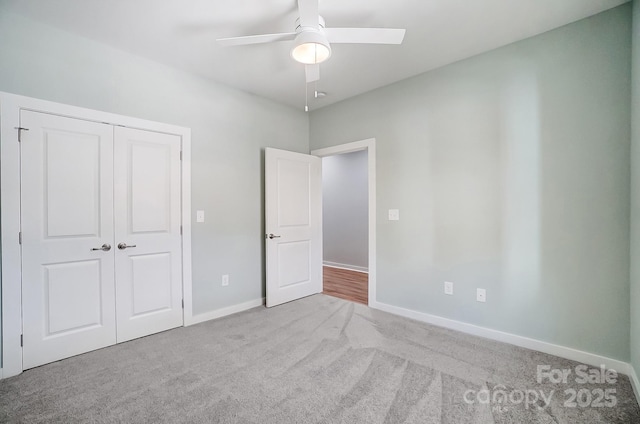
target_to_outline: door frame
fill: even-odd
[[[363,140],[329,147],[320,149],[312,150],[311,155],[320,157],[324,157],[366,150],[367,154],[368,182],[368,269],[368,307],[375,307],[377,303],[376,288],[376,192],[376,142],[375,138],[372,138]]]
[[[184,302],[183,321],[185,326],[193,323],[192,298],[191,239],[191,130],[188,128],[68,105],[13,94],[0,92],[0,201],[1,205],[0,218],[1,245],[2,343],[2,365],[0,369],[0,378],[6,378],[23,372],[21,339],[22,329],[22,297],[21,292],[22,266],[21,251],[18,236],[20,229],[20,186],[21,182],[20,153],[18,138],[21,110],[28,110],[109,124],[176,135],[181,137],[182,145],[181,180],[182,270],[183,298]]]

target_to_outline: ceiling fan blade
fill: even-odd
[[[314,64],[316,65],[305,65],[305,68],[306,82],[309,83],[317,81],[320,79],[320,68],[319,64]]]
[[[299,12],[300,24],[302,27],[306,27],[319,28],[319,19],[318,0],[298,0],[298,8]]]
[[[325,28],[324,32],[327,38],[330,43],[346,43],[369,44],[401,44],[405,34],[405,29],[370,28]]]
[[[295,39],[296,33],[287,33],[267,34],[247,36],[224,38],[216,40],[219,45],[226,46],[233,46],[255,44],[275,42],[292,40]]]

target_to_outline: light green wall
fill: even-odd
[[[35,22],[0,9],[0,90],[62,103],[190,127],[192,132],[192,232],[194,313],[201,313],[264,297],[263,248],[263,169],[262,148],[267,146],[308,153],[308,118],[305,113],[165,66]],[[198,208],[206,210],[206,223],[195,223],[195,212]],[[221,274],[230,274],[229,287],[221,287]]]
[[[313,112],[310,119],[311,149],[375,137],[377,142],[377,301],[578,349],[625,361],[629,359],[629,295],[630,9],[629,4],[585,20],[362,95]],[[400,222],[385,220],[388,208],[400,208]],[[487,304],[475,302],[476,287],[487,289]],[[455,296],[443,295],[443,281],[455,282]]]
[[[631,149],[632,174],[631,179],[631,292],[630,298],[631,304],[631,327],[630,331],[631,353],[631,363],[637,375],[640,375],[640,2],[636,0],[633,3],[632,56],[632,90]]]

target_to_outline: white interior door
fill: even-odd
[[[266,306],[270,307],[317,293],[322,292],[322,263],[321,200],[322,191],[321,170],[321,161],[319,157],[275,149],[267,148],[265,155],[265,194],[266,248]]]
[[[115,241],[117,316],[117,340],[121,342],[183,325],[181,244],[180,223],[180,155],[181,141],[179,136],[121,127],[116,127],[115,132]]]
[[[114,344],[116,340],[116,327],[114,301],[113,161],[113,126],[30,111],[20,111],[20,126],[29,129],[22,132],[21,153],[21,186],[23,335],[24,339],[23,368],[26,369],[88,351]]]

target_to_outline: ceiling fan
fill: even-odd
[[[320,79],[319,64],[331,57],[331,43],[376,44],[401,44],[405,33],[405,29],[370,28],[326,28],[324,20],[319,14],[318,7],[318,0],[297,0],[298,4],[299,17],[296,21],[296,27],[294,32],[235,37],[218,39],[218,44],[226,46],[234,46],[295,40],[291,53],[293,59],[305,65],[306,82],[310,83]]]

